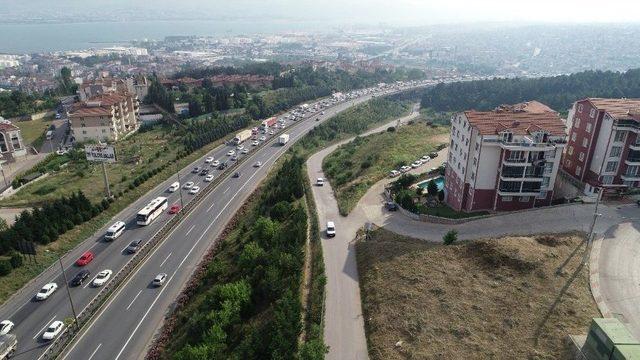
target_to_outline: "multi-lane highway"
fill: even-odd
[[[353,105],[368,100],[374,92],[324,108],[325,115],[316,113],[296,122],[288,121],[287,125],[291,140],[284,146],[277,145],[277,139],[267,134],[266,144],[259,148],[245,144],[251,151],[245,156],[250,157],[235,170],[241,173],[239,178],[231,177],[231,172],[223,172],[212,168],[211,173],[218,177],[223,176],[218,184],[182,222],[173,229],[166,239],[154,249],[136,271],[111,297],[103,308],[83,330],[64,355],[68,359],[127,359],[143,357],[147,346],[161,323],[165,313],[205,252],[246,198],[266,175],[277,158],[292,144],[320,122]],[[180,203],[180,192],[185,204],[193,197],[184,190],[175,193],[166,192],[169,185],[178,179],[174,175],[112,219],[125,221],[128,229],[114,242],[105,242],[103,236],[107,226],[67,254],[62,261],[68,279],[81,270],[73,264],[83,252],[90,250],[97,256],[86,268],[91,271],[91,276],[86,284],[70,290],[76,312],[80,312],[100,291],[87,285],[100,270],[110,269],[117,273],[132,257],[124,252],[125,247],[136,238],[147,242],[172,215],[164,213],[148,226],[135,225],[135,215],[144,205],[157,196],[167,196],[170,205]],[[42,334],[48,325],[55,321],[71,317],[72,313],[59,265],[54,264],[0,308],[0,318],[9,319],[16,324],[14,331],[19,341],[16,359],[39,359],[50,344],[41,340]],[[181,171],[181,185],[190,180],[205,188],[204,177],[190,172],[193,167],[205,165],[202,158]],[[34,302],[34,295],[44,284],[54,281],[60,287],[47,301]],[[206,155],[225,161],[230,161],[226,154],[233,147],[225,145],[216,148]],[[151,283],[154,276],[165,271],[169,276],[163,288],[152,288]],[[253,167],[257,161],[263,162],[261,167]],[[398,90],[388,89],[384,93]]]

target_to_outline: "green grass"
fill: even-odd
[[[323,167],[324,172],[331,182],[337,199],[340,213],[346,216],[355,206],[359,200],[371,186],[388,175],[389,171],[403,165],[407,165],[424,155],[436,150],[436,146],[447,141],[448,128],[427,126],[422,120],[408,125],[402,126],[394,132],[385,132],[357,138],[353,141],[338,148],[324,160]]]
[[[420,120],[423,120],[431,122],[434,124],[439,125],[449,126],[450,124],[451,117],[453,114],[453,112],[441,112],[435,111],[430,108],[420,108]]]
[[[38,149],[44,140],[45,134],[49,127],[52,123],[52,118],[48,117],[42,119],[30,121],[20,121],[13,123],[19,127],[24,143],[32,145]]]
[[[454,210],[445,204],[443,204],[433,207],[427,207],[423,205],[418,205],[418,210],[420,214],[423,214],[441,217],[455,219],[460,219],[469,218],[486,215],[490,213],[486,211],[469,212],[471,213],[463,212],[459,212]]]

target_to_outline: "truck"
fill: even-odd
[[[275,117],[270,117],[269,119],[263,120],[261,126],[262,130],[266,131],[267,129],[275,124],[276,124],[277,118]]]
[[[248,139],[250,139],[252,135],[252,131],[250,129],[246,129],[236,134],[236,135],[233,140],[233,142],[237,145],[241,144],[243,142]]]
[[[16,335],[12,334],[6,334],[4,335],[0,335],[0,360],[9,359],[15,352],[17,348],[17,339]]]
[[[280,134],[278,141],[280,145],[285,145],[289,140],[289,134],[282,134],[281,136]]]

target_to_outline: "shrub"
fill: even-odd
[[[109,208],[110,204],[110,203],[106,198],[101,201],[101,205],[102,209],[106,209],[105,210]]]
[[[453,230],[449,230],[443,237],[443,242],[445,245],[449,245],[455,243],[453,242],[457,241],[458,233],[457,231],[452,229]]]
[[[445,196],[444,190],[440,190],[438,193],[438,199],[441,203],[442,201],[443,203]]]
[[[433,179],[429,181],[427,185],[427,191],[430,196],[434,196],[437,195],[438,191],[438,188],[436,183]]]
[[[393,126],[391,126],[387,128],[387,132],[395,132],[396,130],[397,129]]]
[[[17,268],[23,265],[23,259],[21,255],[17,252],[12,252],[10,255],[10,263],[13,269],[14,268]]]
[[[9,274],[13,268],[9,259],[3,258],[4,259],[0,259],[0,276],[4,276]]]
[[[137,186],[133,184],[136,182],[134,180],[134,183],[130,183],[127,190],[126,188],[125,191],[126,192],[128,190],[132,190]]]
[[[126,182],[128,178],[127,175],[122,175],[121,182]]]

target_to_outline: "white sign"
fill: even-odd
[[[112,163],[116,162],[116,158],[115,149],[113,146],[103,145],[85,145],[85,150],[86,158],[88,161]]]

